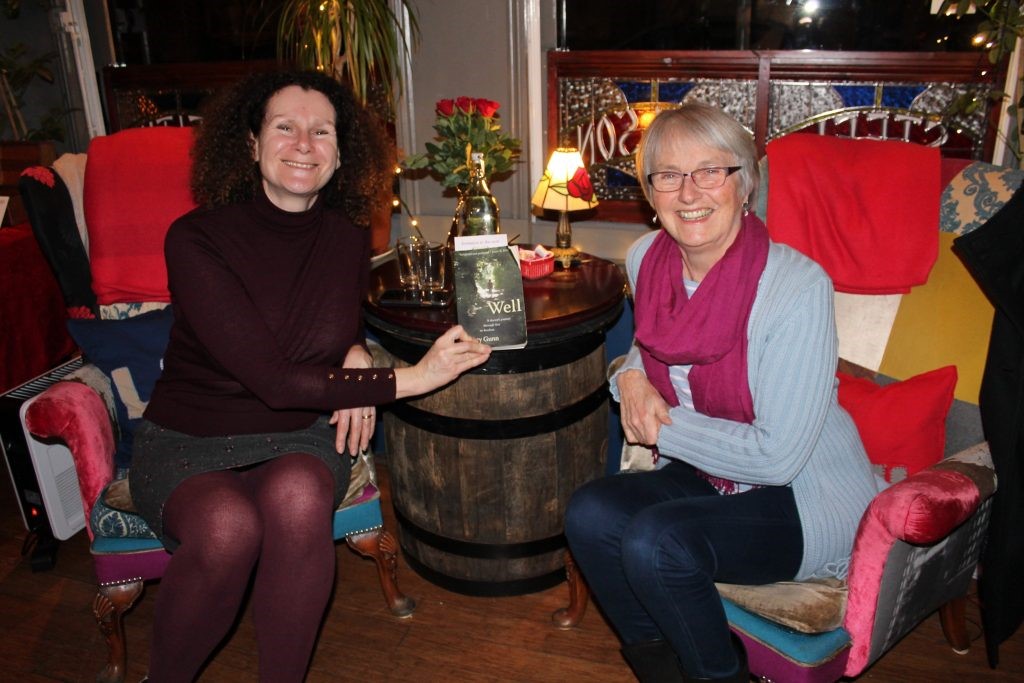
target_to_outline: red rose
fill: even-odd
[[[456,99],[455,103],[458,107],[460,109],[467,114],[471,114],[474,109],[474,101],[472,98],[461,96]]]
[[[584,168],[580,167],[576,171],[572,179],[568,180],[567,187],[569,195],[589,202],[592,200],[594,192],[592,184],[588,174]]]
[[[486,118],[493,117],[500,106],[498,102],[482,98],[474,99],[476,109],[480,114]]]
[[[436,110],[438,114],[448,117],[453,115],[455,104],[453,99],[442,99],[437,102],[436,106]]]
[[[52,189],[55,183],[54,177],[52,172],[49,168],[41,166],[32,166],[22,171],[21,175],[30,177]]]

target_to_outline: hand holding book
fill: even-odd
[[[396,399],[423,394],[443,386],[453,381],[464,372],[485,362],[490,356],[491,348],[468,334],[461,325],[455,325],[440,336],[415,366],[396,368]]]

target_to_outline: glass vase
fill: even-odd
[[[482,154],[472,153],[471,178],[468,187],[460,195],[455,216],[457,236],[501,233],[498,202],[489,190]]]

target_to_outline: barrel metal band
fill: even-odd
[[[395,515],[403,531],[422,543],[447,553],[471,558],[500,560],[529,558],[565,548],[565,539],[563,533],[545,538],[517,543],[481,543],[444,537],[423,528],[408,520],[395,506]]]
[[[584,358],[598,348],[604,343],[604,334],[601,330],[580,335],[566,342],[553,344],[531,343],[521,349],[493,352],[487,361],[482,365],[469,371],[472,374],[513,374],[546,370],[563,366]],[[391,354],[412,365],[418,362],[429,348],[429,343],[417,344],[395,336],[382,333],[379,341]]]
[[[499,597],[523,595],[543,591],[566,581],[566,574],[563,567],[539,576],[513,580],[499,581],[483,581],[453,577],[426,566],[411,553],[403,547],[405,553],[403,558],[416,573],[432,583],[452,592],[477,597]]]
[[[581,420],[597,410],[608,400],[608,388],[603,385],[595,391],[575,403],[552,412],[530,417],[495,420],[470,419],[446,416],[425,411],[402,401],[396,401],[388,406],[388,411],[407,424],[424,431],[445,436],[468,439],[501,439],[524,438],[557,431]]]

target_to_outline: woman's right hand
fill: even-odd
[[[669,415],[670,407],[661,395],[650,382],[644,373],[638,370],[628,370],[615,377],[620,396],[621,421],[627,443],[656,446],[661,426],[673,424]]]
[[[423,394],[450,383],[464,372],[485,362],[491,353],[490,347],[469,336],[461,326],[456,325],[440,336],[415,366],[403,368],[396,368],[396,399]]]

